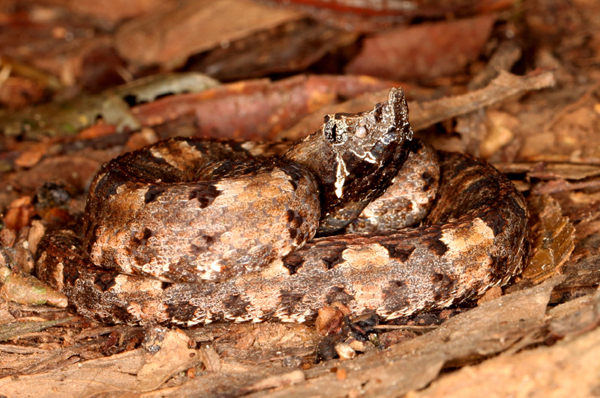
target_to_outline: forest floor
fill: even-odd
[[[0,397],[169,397],[173,396],[398,397],[600,396],[600,75],[600,5],[596,0],[460,1],[355,1],[137,0],[132,1],[0,0],[0,207]],[[414,134],[438,149],[465,152],[486,160],[508,176],[527,199],[531,214],[531,255],[522,276],[474,301],[439,311],[369,326],[353,344],[344,337],[321,336],[314,324],[215,324],[180,329],[152,326],[102,325],[73,313],[64,296],[40,284],[34,276],[36,246],[44,234],[81,222],[89,183],[102,164],[121,154],[173,136],[295,141],[319,129],[325,114],[366,111],[386,99],[389,88],[402,86],[406,92]],[[353,349],[339,351],[340,342]]]

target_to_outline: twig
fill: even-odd
[[[444,120],[476,110],[499,102],[509,97],[531,91],[553,86],[556,81],[552,72],[533,73],[525,76],[519,76],[503,71],[484,88],[459,96],[442,98],[437,100],[420,103],[416,102],[409,103],[410,113],[410,120],[413,130],[421,130]]]
[[[417,325],[377,325],[373,326],[374,329],[393,330],[398,330],[425,331],[434,330],[439,327],[438,326],[432,325],[421,326]]]
[[[0,342],[12,339],[28,333],[40,332],[41,331],[51,327],[56,326],[67,323],[73,319],[73,317],[68,317],[62,319],[43,322],[13,322],[6,325],[0,326]]]

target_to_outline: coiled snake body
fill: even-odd
[[[93,181],[87,203],[83,241],[73,233],[63,232],[45,237],[38,250],[37,275],[65,294],[81,314],[109,323],[169,323],[187,326],[218,321],[264,321],[302,322],[313,317],[322,306],[336,302],[346,305],[354,315],[374,313],[388,320],[435,308],[441,308],[484,293],[489,287],[501,285],[520,272],[528,252],[528,215],[524,199],[510,182],[491,166],[467,155],[435,152],[412,138],[403,91],[393,88],[386,103],[379,104],[371,111],[353,115],[339,114],[328,116],[321,130],[292,146],[284,156],[265,156],[269,151],[257,144],[188,139],[171,139],[119,157],[103,167]],[[407,224],[421,221],[420,228],[403,228]]]

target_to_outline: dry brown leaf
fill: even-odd
[[[115,40],[116,47],[122,57],[135,64],[150,65],[156,64],[169,65],[183,62],[191,55],[245,36],[250,33],[276,26],[287,21],[301,18],[303,14],[284,8],[272,8],[247,0],[223,0],[216,2],[208,0],[192,1],[187,0],[177,7],[164,8],[132,20],[121,26],[116,35]]]
[[[600,158],[600,147],[594,143],[600,141],[600,114],[597,110],[598,101],[597,96],[599,87],[596,85],[591,87],[587,86],[584,94],[578,94],[579,88],[571,88],[572,96],[578,96],[575,101],[566,105],[564,100],[559,102],[558,109],[547,109],[545,114],[546,120],[531,125],[531,131],[525,130],[526,134],[519,154],[521,159],[529,161],[536,161],[597,163]]]
[[[475,366],[466,367],[456,372],[447,375],[434,382],[431,386],[420,392],[411,394],[414,398],[455,397],[480,397],[483,390],[487,396],[501,397],[508,396],[546,397],[587,397],[597,395],[600,376],[600,330],[597,326],[600,319],[598,315],[598,294],[566,303],[549,311],[549,315],[554,318],[550,326],[551,334],[560,338],[569,337],[551,347],[541,346],[534,350],[525,351],[512,356],[502,356],[491,359]]]
[[[167,332],[160,344],[160,350],[154,354],[147,353],[145,362],[141,369],[137,372],[137,379],[140,381],[136,388],[141,391],[150,391],[157,388],[174,375],[179,372],[195,366],[202,361],[202,357],[197,350],[189,348],[190,340],[188,336],[179,329],[175,329]]]
[[[366,39],[360,54],[349,63],[346,69],[347,73],[354,74],[364,74],[382,78],[403,80],[428,79],[463,71],[468,63],[476,59],[487,40],[496,17],[491,14],[486,14],[474,18],[434,23],[424,23],[405,28],[400,28]]]
[[[488,127],[486,136],[481,143],[479,149],[481,158],[486,159],[496,153],[499,149],[512,141],[515,135],[514,131],[518,129],[518,119],[511,115],[505,112],[493,111],[488,111],[487,114]]]
[[[574,227],[567,217],[563,217],[560,205],[553,198],[546,196],[533,196],[528,203],[533,215],[532,220],[533,221],[531,241],[532,243],[531,254],[522,276],[526,279],[536,284],[541,282],[548,278],[561,274],[561,268],[568,259],[574,248]]]
[[[74,187],[82,192],[100,167],[102,162],[80,155],[67,156],[58,156],[45,159],[29,170],[16,173],[3,180],[0,184],[3,188],[7,185],[11,185],[26,190],[34,190],[41,186],[48,181],[59,181],[64,182]]]
[[[34,213],[34,208],[31,201],[31,197],[27,196],[23,196],[11,202],[3,218],[4,226],[12,230],[18,231],[30,224],[30,220]]]

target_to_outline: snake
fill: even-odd
[[[508,178],[486,162],[466,154],[438,151],[413,138],[404,91],[393,87],[386,100],[367,112],[327,114],[321,129],[292,145],[196,138],[171,138],[117,157],[100,168],[89,188],[82,233],[66,230],[44,235],[36,254],[37,277],[68,296],[70,305],[81,315],[107,324],[166,324],[186,327],[214,322],[305,322],[314,319],[324,306],[344,305],[352,316],[375,314],[385,322],[457,304],[481,296],[492,287],[505,285],[523,270],[529,251],[529,217],[525,199]]]

